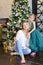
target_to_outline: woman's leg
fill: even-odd
[[[23,49],[23,54],[26,55],[31,53],[31,49],[29,48],[25,48],[27,49]]]
[[[25,60],[22,47],[21,42],[22,41],[17,41],[17,44],[16,42],[17,45],[16,44],[17,48],[18,52],[21,57],[21,63],[25,63]]]
[[[24,63],[25,61],[24,55],[30,54],[31,53],[31,49],[29,48],[23,49],[20,41],[17,41],[17,47],[19,54],[20,55],[22,60],[21,59],[21,63]]]

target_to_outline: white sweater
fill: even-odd
[[[20,29],[17,33],[16,38],[16,40],[20,41],[22,46],[24,49],[28,47],[29,47],[29,43],[30,35],[28,36],[28,40],[27,38],[23,31],[21,30]]]

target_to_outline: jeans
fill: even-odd
[[[15,50],[19,53],[17,54],[21,56],[22,55],[26,55],[31,53],[31,49],[29,48],[23,49],[22,45],[20,44],[22,44],[21,41],[17,41],[16,44],[16,49]]]

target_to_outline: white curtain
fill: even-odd
[[[28,4],[30,7],[30,11],[32,14],[32,0],[28,0]]]

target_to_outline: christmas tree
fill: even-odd
[[[9,22],[12,27],[20,27],[20,22],[21,24],[23,20],[27,20],[28,17],[30,12],[30,8],[28,4],[28,0],[15,0],[13,1],[12,10],[12,14],[9,19]]]
[[[14,30],[16,27],[16,29],[21,28],[21,25],[19,24],[21,24],[23,20],[27,20],[30,12],[30,8],[28,2],[28,0],[15,0],[13,1],[12,10],[12,14],[10,15],[9,22],[8,21],[9,28],[10,30]],[[11,34],[10,37],[12,37]]]

